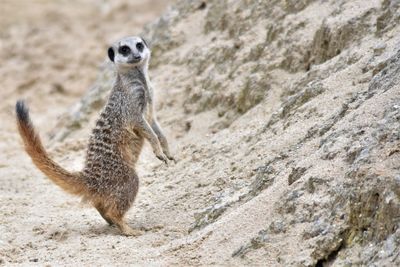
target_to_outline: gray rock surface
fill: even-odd
[[[400,2],[395,0],[373,1],[237,1],[232,0],[216,1],[183,0],[154,23],[147,26],[143,33],[151,42],[153,49],[152,76],[157,87],[159,117],[170,133],[172,142],[180,144],[176,150],[179,162],[173,167],[147,169],[157,177],[143,191],[161,193],[161,199],[151,198],[147,201],[163,207],[162,211],[169,211],[165,224],[174,223],[184,231],[181,236],[174,238],[159,252],[168,263],[256,265],[307,266],[400,266],[400,49],[399,34]],[[64,129],[54,140],[58,141],[79,136],[87,122],[92,120],[105,100],[109,89],[112,73],[109,67],[104,67],[96,84],[60,122]],[[171,186],[165,191],[165,183]]]

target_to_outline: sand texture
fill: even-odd
[[[123,1],[16,1],[6,0],[2,5],[0,20],[0,75],[1,79],[0,178],[0,265],[143,266],[400,266],[400,2],[393,0],[325,0],[280,1],[220,0],[139,1],[129,4]],[[112,64],[106,60],[107,45],[122,36],[141,34],[152,44],[150,74],[155,90],[157,116],[167,136],[178,163],[165,166],[155,157],[147,144],[136,167],[140,177],[140,193],[126,217],[130,225],[143,231],[139,237],[122,237],[116,228],[108,226],[93,208],[81,204],[79,199],[64,193],[35,168],[23,149],[15,128],[14,104],[17,99],[24,98],[30,104],[32,117],[52,157],[68,170],[81,170],[88,137],[100,110],[107,100],[114,75]]]

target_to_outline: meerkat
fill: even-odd
[[[117,226],[123,235],[132,236],[139,235],[140,231],[131,228],[124,220],[124,216],[133,203],[138,191],[139,182],[135,167],[145,140],[149,142],[156,157],[167,164],[169,160],[175,161],[169,150],[168,143],[155,117],[153,95],[153,89],[148,76],[148,68],[151,52],[145,40],[140,37],[133,36],[124,38],[114,43],[108,50],[108,57],[114,65],[116,72],[116,76],[110,96],[97,121],[89,140],[84,168],[78,172],[71,172],[64,169],[50,158],[42,144],[41,140],[32,123],[27,106],[21,100],[16,103],[17,126],[23,141],[25,149],[35,165],[40,170],[56,184],[69,193],[77,195],[94,206],[108,224]]]

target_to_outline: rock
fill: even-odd
[[[196,1],[182,0],[159,19],[145,28],[145,35],[153,45],[152,71],[156,74],[158,84],[162,85],[160,121],[175,131],[175,123],[180,125],[178,142],[188,148],[179,164],[160,172],[170,184],[168,193],[158,189],[161,182],[148,182],[145,189],[155,195],[164,194],[158,211],[190,214],[179,218],[180,227],[189,231],[167,245],[172,248],[158,253],[168,259],[185,258],[185,265],[259,265],[263,264],[293,266],[394,266],[399,265],[400,184],[398,171],[400,167],[400,47],[395,37],[400,31],[398,1],[227,1]],[[61,129],[54,139],[58,141],[79,132],[104,102],[110,88],[111,70],[106,66],[101,73],[99,80],[86,96],[60,120]],[[167,215],[163,214],[169,224],[178,223]],[[189,250],[194,259],[186,257]]]
[[[269,241],[267,231],[262,230],[262,231],[259,232],[256,237],[251,239],[249,243],[239,248],[232,253],[232,257],[236,257],[238,256],[243,257],[246,253],[250,251],[250,250],[257,249],[261,248],[265,243]]]
[[[292,170],[288,177],[288,185],[290,185],[294,183],[296,181],[301,178],[306,171],[307,169],[302,167],[298,167],[296,168],[292,168]]]

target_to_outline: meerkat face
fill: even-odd
[[[143,64],[147,64],[150,57],[150,50],[146,42],[143,38],[134,36],[132,37],[127,37],[122,39],[117,42],[111,47],[108,50],[108,55],[111,61],[115,63],[117,67],[130,68],[143,65]]]

